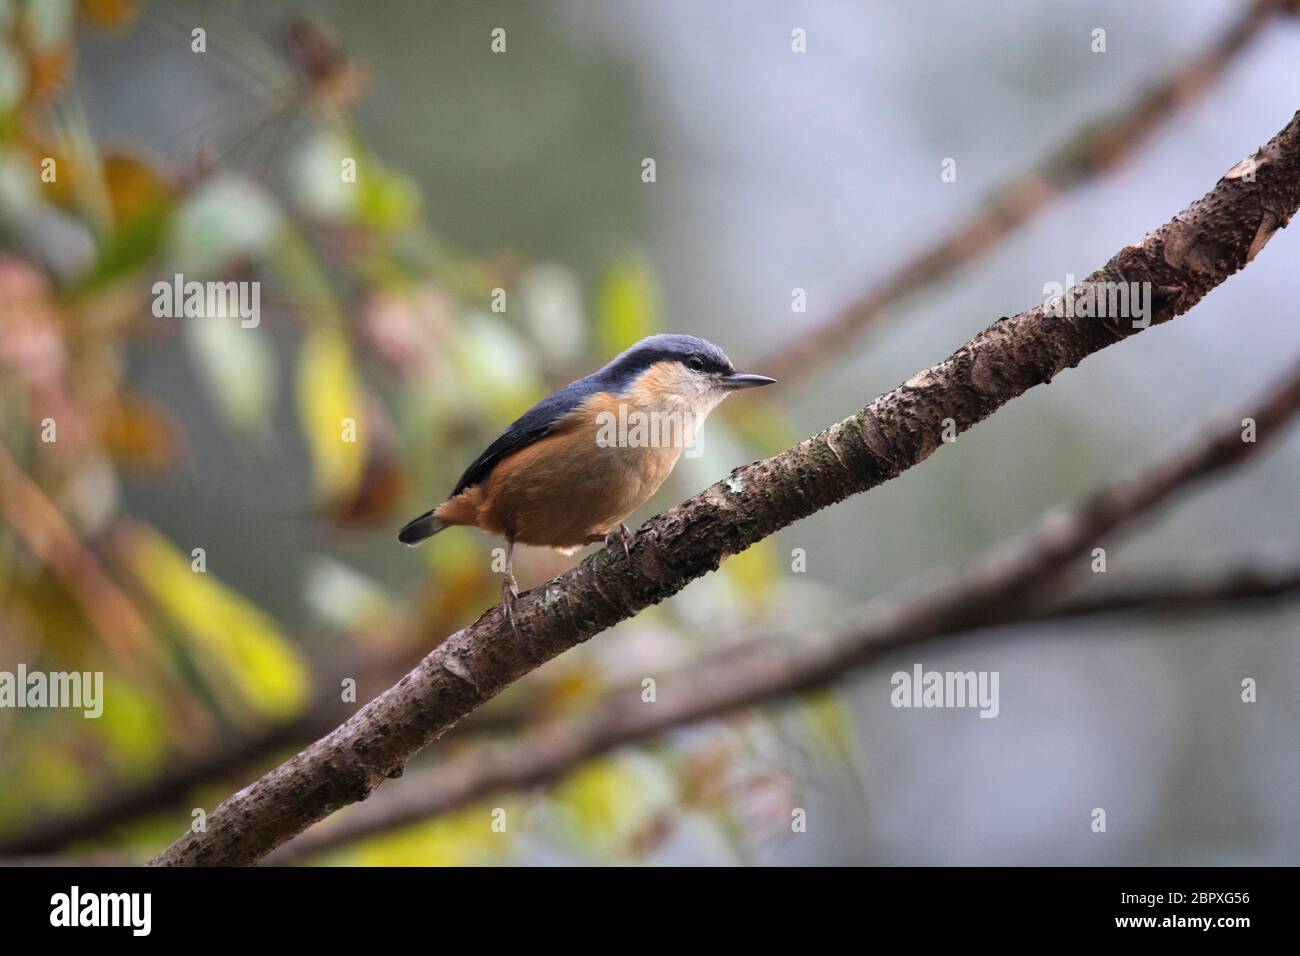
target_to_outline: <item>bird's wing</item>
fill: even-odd
[[[513,453],[532,444],[553,431],[559,421],[591,395],[603,389],[593,376],[575,382],[545,399],[527,411],[508,427],[505,432],[490,444],[462,475],[449,497],[454,497],[468,487],[482,483],[501,460]]]

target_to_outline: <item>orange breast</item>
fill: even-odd
[[[589,399],[562,420],[548,436],[500,461],[482,486],[472,488],[441,506],[436,515],[449,523],[472,524],[494,534],[511,535],[520,543],[566,549],[579,548],[592,537],[605,535],[651,497],[676,463],[681,447],[625,446],[601,440],[609,438],[608,420],[598,418],[603,411],[617,417],[624,399],[602,393]]]

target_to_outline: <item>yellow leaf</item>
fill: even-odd
[[[232,686],[242,700],[265,717],[282,718],[295,714],[306,702],[309,690],[306,665],[296,648],[284,637],[270,617],[224,585],[209,571],[194,571],[190,558],[177,551],[172,544],[152,529],[138,525],[124,534],[124,556],[139,584],[182,633],[197,661],[206,666],[211,688],[217,692]]]
[[[852,774],[856,773],[856,746],[851,714],[836,691],[821,690],[808,692],[803,698],[803,719],[811,739],[817,745],[831,758],[840,763]]]
[[[158,770],[158,763],[168,749],[169,742],[165,708],[157,697],[132,685],[129,680],[113,680],[113,693],[108,696],[101,719],[93,721],[95,730],[102,736],[116,768],[127,775]]]
[[[776,546],[772,538],[759,542],[747,549],[729,558],[723,567],[725,576],[746,595],[762,595],[779,583],[781,573],[778,563]]]
[[[123,391],[118,404],[109,411],[102,424],[102,437],[106,450],[119,462],[136,465],[154,471],[165,470],[176,462],[181,448],[181,433],[170,413],[158,403],[139,393]]]
[[[511,831],[510,824],[519,819],[518,812],[512,808],[506,808],[505,832],[495,832],[492,828],[494,807],[479,805],[453,814],[364,843],[352,851],[335,857],[350,864],[368,866],[473,866],[489,862],[506,848]]]
[[[299,360],[297,395],[300,418],[314,466],[314,488],[319,499],[329,500],[345,497],[354,493],[361,478],[365,459],[365,437],[362,398],[347,337],[339,330],[320,323],[309,327]]]
[[[172,197],[172,188],[158,173],[142,160],[133,156],[118,152],[105,154],[103,161],[103,174],[115,222],[120,224],[169,203]]]
[[[95,26],[106,29],[114,29],[126,27],[136,18],[139,12],[139,0],[81,0],[81,13]]]
[[[591,706],[601,699],[604,686],[601,671],[585,662],[578,662],[554,669],[555,676],[545,685],[544,698],[544,713],[550,715],[583,710]]]
[[[553,790],[553,797],[562,816],[578,839],[604,852],[617,851],[627,847],[669,797],[664,772],[650,761],[628,758],[597,760],[584,765]]]

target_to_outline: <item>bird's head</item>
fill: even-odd
[[[601,370],[601,374],[648,399],[661,403],[687,405],[700,415],[704,415],[734,391],[775,383],[775,379],[762,375],[740,372],[717,345],[695,336],[680,334],[657,334],[644,339],[622,353]]]

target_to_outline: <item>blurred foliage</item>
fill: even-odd
[[[80,43],[111,43],[151,23],[184,50],[191,38],[169,6],[118,0],[0,0],[0,463],[13,479],[0,487],[0,669],[103,670],[110,691],[99,721],[64,711],[0,710],[0,836],[161,771],[228,740],[298,716],[312,703],[325,658],[394,679],[403,663],[495,599],[497,581],[474,536],[448,536],[419,553],[425,576],[405,612],[395,610],[402,585],[364,567],[367,528],[389,537],[402,518],[425,507],[502,426],[553,388],[663,325],[653,268],[639,253],[614,251],[591,289],[559,263],[532,262],[515,250],[469,255],[432,230],[416,178],[388,164],[367,145],[351,120],[370,85],[369,76],[322,23],[291,17],[270,40],[228,17],[206,37],[216,63],[228,63],[255,105],[212,122],[204,147],[183,162],[164,163],[140,145],[100,141],[75,78]],[[298,583],[310,622],[280,620],[224,579],[237,569],[205,551],[199,523],[175,540],[124,506],[124,484],[183,481],[201,451],[190,411],[143,391],[130,375],[133,358],[168,347],[179,340],[193,384],[230,443],[276,468],[299,443],[311,466],[299,498],[304,516],[338,532],[344,556],[316,555]],[[793,783],[770,754],[761,773],[743,772],[756,738],[769,739],[778,723],[752,717],[691,732],[707,755],[667,760],[653,750],[594,762],[551,790],[538,826],[569,852],[594,858],[637,859],[663,841],[678,810],[749,821],[755,792],[788,792]],[[678,612],[659,608],[626,627],[622,636],[567,656],[502,697],[529,720],[585,711],[607,688],[656,668],[684,665],[726,620],[753,626],[789,590],[775,544],[767,541],[727,564],[718,579],[697,585]],[[506,861],[514,844],[489,830],[486,811],[475,808],[333,855],[340,862],[454,864]],[[259,283],[260,316],[248,326],[229,302],[223,315],[185,318],[166,314],[181,275],[185,281]],[[768,408],[757,422],[730,415],[702,465],[715,476],[755,452],[745,441],[785,444],[790,428]],[[795,736],[847,761],[849,722],[826,698],[818,698]],[[180,813],[122,827],[116,838],[133,853],[149,852],[189,821]],[[193,797],[218,800],[227,789],[216,781]],[[516,821],[534,813],[524,801],[511,801]],[[549,556],[537,559],[550,574],[565,566]]]
[[[639,259],[613,264],[602,282],[598,298],[599,332],[601,344],[606,352],[613,354],[626,348],[653,332],[657,324],[657,305],[655,289],[646,267]]]
[[[508,823],[504,831],[493,831],[490,814],[478,808],[472,808],[370,840],[351,848],[328,855],[323,862],[359,866],[474,866],[505,862],[511,836]]]
[[[145,593],[182,635],[186,657],[195,673],[202,676],[212,698],[230,697],[225,706],[231,714],[285,718],[291,716],[307,703],[307,683],[305,663],[270,618],[205,573],[194,573],[192,561],[181,555],[165,538],[150,530],[133,528],[124,534],[123,559],[141,592]]]

